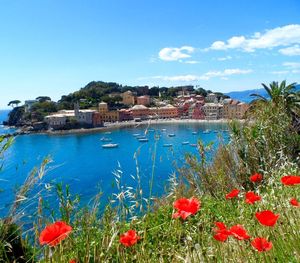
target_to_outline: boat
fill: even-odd
[[[141,141],[139,142],[148,142],[148,138],[141,138],[137,140]]]
[[[174,145],[170,144],[163,144],[163,147],[172,147]]]
[[[160,130],[164,131],[162,132],[165,132],[167,130],[164,128]]]
[[[182,145],[188,145],[189,143],[189,141],[186,141],[182,142]]]
[[[99,140],[105,142],[109,142],[113,140],[110,138],[103,137]]]
[[[209,131],[211,130],[207,129],[202,132],[205,134],[207,134],[211,132]]]
[[[136,137],[139,136],[141,135],[137,133],[136,133],[132,135]]]
[[[142,139],[146,139],[148,137],[144,136],[139,136],[135,137],[139,140]]]
[[[148,129],[148,132],[154,132],[156,130],[152,129]]]
[[[108,131],[103,134],[112,134],[110,133],[112,132]]]
[[[108,143],[110,144],[106,144],[102,145],[102,148],[117,148],[118,146],[118,144]]]
[[[198,133],[195,131],[191,133],[194,135],[196,135]]]
[[[212,131],[215,133],[219,133],[219,131],[217,130]]]
[[[190,144],[190,146],[195,147],[197,147],[197,144]]]
[[[167,135],[170,137],[174,137],[176,135],[172,133]]]

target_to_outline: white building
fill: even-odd
[[[93,123],[93,114],[97,111],[95,110],[90,110],[88,109],[80,110],[78,104],[75,104],[75,109],[73,110],[62,110],[54,114],[49,115],[45,117],[45,120],[51,128],[62,128],[72,121],[73,120],[78,122],[79,124],[84,125],[92,125]]]
[[[205,119],[210,120],[215,120],[219,119],[224,118],[224,112],[223,105],[222,105],[218,103],[205,103],[205,104],[202,108],[205,115]]]

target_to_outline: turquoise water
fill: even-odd
[[[122,184],[135,187],[135,182],[130,175],[136,176],[136,163],[133,155],[137,155],[139,171],[145,195],[149,192],[149,184],[151,177],[155,145],[155,135],[161,135],[157,142],[156,161],[154,168],[154,181],[153,192],[155,196],[163,193],[170,174],[176,171],[176,166],[182,167],[184,154],[188,152],[196,153],[196,148],[189,145],[182,145],[183,140],[195,144],[199,138],[206,143],[213,141],[217,145],[218,130],[220,136],[228,140],[228,134],[222,130],[227,126],[223,124],[169,124],[165,125],[153,125],[147,135],[150,141],[142,143],[138,141],[134,134],[144,134],[145,126],[134,128],[124,128],[112,131],[110,135],[104,133],[77,135],[52,136],[48,135],[27,135],[16,137],[14,143],[6,154],[3,168],[0,174],[0,187],[3,191],[0,195],[0,216],[6,209],[6,205],[13,201],[13,192],[17,185],[21,185],[33,167],[41,163],[46,156],[51,156],[53,160],[46,175],[37,188],[44,190],[48,183],[59,182],[70,185],[71,191],[80,195],[84,205],[101,189],[103,193],[103,202],[106,202],[108,197],[117,190],[112,187],[115,181],[113,171],[117,169],[122,170]],[[113,143],[118,143],[120,147],[111,149],[104,149],[100,140],[103,136],[111,138]],[[202,133],[206,129],[211,129],[211,133]],[[164,144],[172,144],[174,147],[164,147]],[[176,136],[168,137],[172,133]],[[196,136],[193,132],[197,132]]]
[[[5,127],[2,125],[3,121],[6,121],[8,117],[8,112],[9,114],[10,110],[0,110],[0,134],[5,134],[10,133],[15,131],[15,129],[10,129],[12,128]]]

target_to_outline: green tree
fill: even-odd
[[[21,101],[19,100],[13,100],[9,102],[8,105],[8,106],[12,106],[13,108],[19,106],[17,105],[21,103]]]
[[[51,101],[51,98],[47,96],[40,96],[35,99],[40,102]]]

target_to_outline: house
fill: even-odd
[[[103,122],[116,122],[120,120],[119,111],[117,110],[109,110],[108,108],[108,104],[104,102],[102,102],[98,104],[98,110],[100,115]]]
[[[135,103],[135,97],[133,93],[134,92],[129,91],[125,91],[127,92],[122,93],[122,103],[125,105],[134,105]]]
[[[149,106],[150,104],[150,96],[146,95],[142,96],[137,97],[137,104],[140,105]]]

